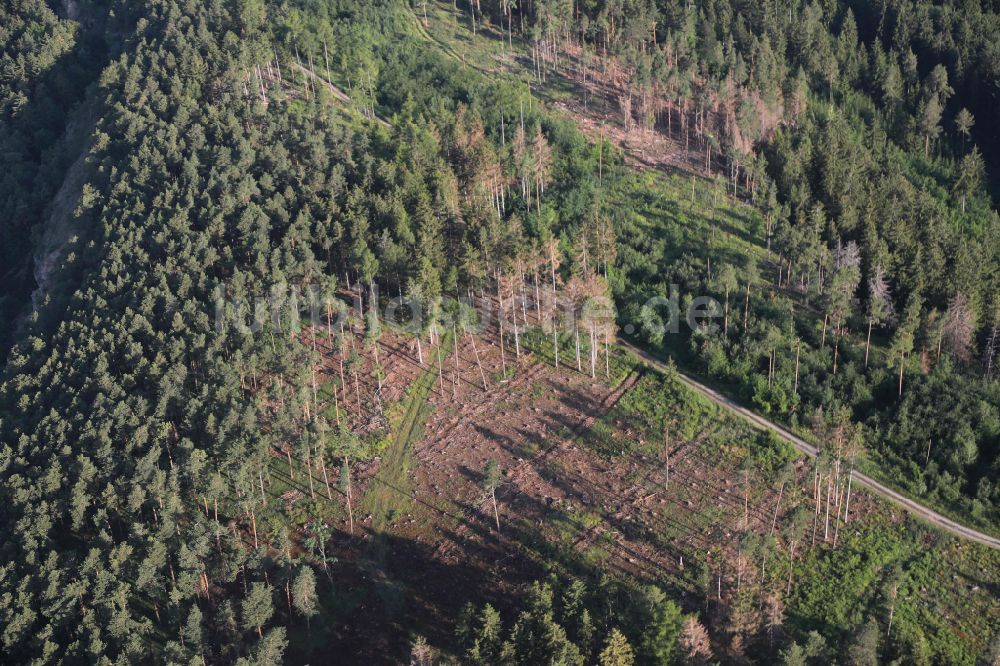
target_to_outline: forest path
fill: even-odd
[[[398,425],[392,443],[382,459],[379,472],[372,482],[379,489],[361,506],[372,514],[372,530],[378,535],[384,534],[391,519],[391,513],[405,503],[414,499],[410,486],[409,472],[412,459],[413,446],[421,431],[421,427],[428,408],[428,398],[438,378],[439,358],[432,356],[431,361],[410,387],[405,412]],[[446,359],[453,343],[451,334],[445,334],[440,341],[442,354]],[[375,543],[376,552],[381,548],[382,544]],[[378,552],[379,558],[383,557],[384,553]]]
[[[575,57],[569,57],[570,67],[555,67],[541,83],[529,74],[531,64],[522,51],[515,50],[506,57],[495,62],[496,67],[487,67],[470,61],[432,33],[414,11],[414,21],[418,32],[445,52],[465,65],[492,76],[503,72],[529,84],[532,90],[548,105],[559,109],[573,120],[587,136],[593,139],[599,136],[610,140],[624,150],[629,164],[634,168],[710,178],[713,172],[705,166],[700,150],[691,150],[684,142],[672,136],[665,136],[660,132],[641,129],[626,130],[615,102],[616,86],[607,76],[578,77],[574,75],[580,63]],[[960,524],[907,497],[862,473],[855,471],[853,476],[859,483],[898,506],[946,532],[1000,550],[1000,539]],[[757,427],[774,432],[809,457],[817,456],[817,448],[771,421],[760,416],[678,370],[678,375],[684,384],[725,409],[736,414]],[[629,349],[650,365],[662,370],[666,367],[659,359],[623,340],[619,344]],[[545,93],[561,88],[571,90],[570,94]]]
[[[854,471],[854,478],[858,483],[887,500],[936,527],[953,535],[967,539],[995,549],[1000,549],[1000,539],[960,524],[907,497],[864,474]],[[715,404],[740,417],[759,428],[773,432],[810,458],[815,458],[818,454],[817,448],[779,425],[757,414],[679,370],[676,370],[678,377],[685,386],[707,398]],[[665,363],[648,352],[620,338],[618,344],[633,353],[650,366],[662,371],[668,370]]]
[[[351,107],[353,103],[351,97],[336,85],[319,75],[307,66],[296,63],[294,66],[300,72],[323,85],[336,99],[345,105]],[[391,126],[389,122],[375,115],[375,120],[384,127],[388,128]]]
[[[395,516],[408,510],[417,499],[414,493],[411,471],[414,444],[421,435],[421,426],[427,415],[428,399],[438,377],[438,364],[435,358],[410,386],[406,403],[406,410],[396,428],[392,442],[381,460],[378,472],[358,507],[362,512],[367,511],[371,517],[370,529],[372,538],[364,554],[361,566],[374,584],[387,616],[394,616],[402,610],[406,597],[406,582],[393,569],[404,564],[394,560],[390,534]],[[451,342],[450,334],[440,341],[444,348],[450,348]]]

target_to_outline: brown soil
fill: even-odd
[[[576,574],[603,572],[626,574],[645,581],[671,581],[676,587],[683,568],[701,560],[721,574],[724,597],[739,583],[752,580],[760,568],[747,561],[737,568],[735,550],[745,514],[743,477],[705,458],[697,446],[701,437],[672,447],[669,484],[659,455],[636,453],[605,459],[583,444],[584,434],[640,378],[638,370],[614,388],[576,369],[572,349],[564,349],[559,370],[526,352],[517,360],[509,344],[505,351],[508,368],[517,368],[506,381],[498,381],[502,367],[495,332],[475,340],[489,387],[485,393],[470,338],[461,335],[457,348],[458,372],[452,352],[429,398],[433,409],[414,448],[405,486],[397,489],[400,509],[377,534],[371,516],[358,516],[359,539],[339,538],[337,575],[343,589],[362,589],[361,598],[335,631],[339,655],[351,654],[368,663],[404,662],[412,634],[424,635],[435,645],[448,646],[455,618],[466,601],[494,603],[510,621],[515,588],[545,575],[547,562],[568,561]],[[407,340],[387,333],[382,351],[387,371],[386,394],[399,395],[421,370]],[[759,488],[752,480],[749,515],[751,530],[770,532],[778,489]],[[497,460],[504,476],[496,498],[501,530],[498,535],[492,502],[482,489],[482,471],[490,458]],[[811,472],[801,464],[797,490],[785,488],[777,529],[793,495],[811,491]],[[359,470],[358,496],[379,480],[377,460]],[[612,424],[622,442],[637,438],[627,422]],[[871,510],[862,493],[856,491],[851,504],[860,514]],[[719,520],[704,523],[705,508],[710,506]],[[425,344],[425,362],[436,357],[436,349]],[[374,376],[368,374],[362,390],[373,391]]]
[[[674,109],[669,123],[666,109],[659,111],[654,128],[642,128],[633,118],[627,130],[619,98],[625,93],[629,73],[613,56],[603,62],[592,55],[586,67],[581,66],[579,45],[572,43],[563,45],[558,63],[548,62],[543,82],[533,79],[532,90],[552,107],[564,111],[594,141],[601,136],[624,150],[627,163],[641,169],[656,169],[664,172],[710,178],[713,172],[706,163],[705,151],[698,141],[693,127],[687,137],[682,133],[678,111]],[[487,74],[504,71],[520,77],[535,71],[530,56],[519,50],[496,57],[487,65],[463,62]],[[483,30],[502,42],[505,36],[487,24]],[[569,95],[557,95],[551,90],[571,90]],[[720,155],[715,151],[712,158],[714,166]],[[639,104],[638,98],[634,98],[636,110]],[[445,52],[451,52],[439,42]]]

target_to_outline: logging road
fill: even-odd
[[[1000,539],[960,524],[907,497],[864,474],[855,471],[852,476],[859,484],[934,526],[948,533],[1000,550]],[[773,432],[791,444],[802,453],[810,457],[817,457],[818,451],[814,446],[775,423],[764,418],[678,370],[678,377],[686,386],[702,395],[714,403],[739,416],[759,428]],[[619,344],[631,351],[648,364],[660,370],[666,370],[666,365],[654,356],[620,338]],[[324,83],[339,100],[349,102],[350,98],[341,90],[307,68],[299,65],[300,69]],[[422,32],[440,46],[444,46],[423,28]],[[388,126],[386,120],[375,118],[381,125]]]
[[[907,497],[864,474],[854,471],[854,480],[891,502],[938,528],[949,533],[1000,550],[1000,539],[994,537],[958,523]],[[678,371],[678,377],[683,384],[702,395],[714,403],[739,416],[759,428],[772,431],[795,447],[802,453],[810,457],[815,457],[818,453],[816,447],[771,421],[762,417],[725,396]],[[619,344],[636,355],[646,363],[662,371],[667,368],[666,364],[647,352],[619,338]]]

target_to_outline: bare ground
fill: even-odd
[[[437,646],[449,645],[454,620],[465,602],[491,602],[511,617],[510,601],[517,587],[544,576],[552,566],[584,576],[607,572],[672,586],[685,596],[684,567],[702,563],[720,575],[723,595],[755,576],[756,567],[735,553],[745,517],[751,530],[766,534],[771,528],[779,490],[753,480],[748,499],[743,481],[701,450],[705,432],[688,441],[679,437],[670,451],[669,478],[659,455],[637,452],[604,457],[584,443],[587,431],[641,378],[642,365],[613,386],[576,369],[572,349],[564,349],[559,370],[524,350],[518,360],[509,345],[504,349],[509,373],[504,380],[497,336],[491,332],[475,340],[463,335],[438,374],[435,349],[425,345],[425,366],[421,367],[403,337],[387,336],[385,361],[395,393],[397,382],[410,382],[423,370],[435,377],[427,401],[431,408],[411,446],[400,477],[383,473],[379,459],[360,470],[359,494],[382,493],[394,500],[386,516],[359,515],[359,538],[339,537],[337,573],[345,588],[364,589],[336,632],[337,653],[358,655],[357,663],[398,663],[405,660],[410,636],[421,633]],[[491,458],[498,462],[504,478],[497,492],[498,533],[492,503],[482,488],[482,470]],[[801,462],[795,487],[786,488],[778,517],[778,532],[792,496],[811,493],[811,472]],[[614,441],[633,442],[639,435],[630,422],[613,422]],[[873,506],[859,492],[852,500],[852,514],[863,517]]]

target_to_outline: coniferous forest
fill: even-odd
[[[206,0],[7,0],[0,11],[0,663],[312,664],[1000,664],[1000,133],[1000,6],[990,0]]]

